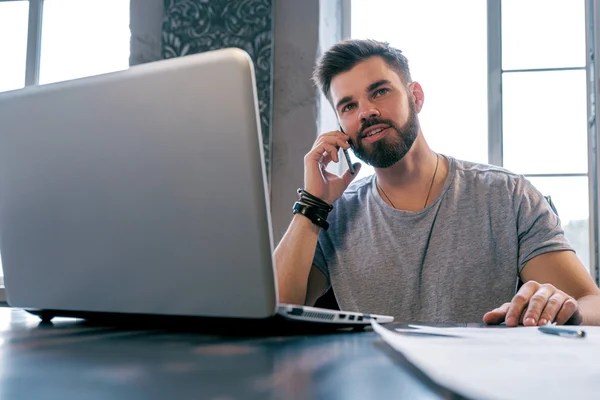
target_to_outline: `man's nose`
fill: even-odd
[[[371,107],[366,109],[359,114],[359,118],[361,123],[365,123],[367,120],[379,117],[380,115],[379,111],[375,108]]]

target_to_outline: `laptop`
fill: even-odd
[[[99,315],[204,317],[257,320],[274,318],[335,326],[369,325],[372,319],[383,324],[394,320],[391,316],[329,310],[299,305],[279,304],[273,254],[274,247],[254,70],[250,57],[240,49],[224,49],[136,66],[124,71],[0,93],[0,246],[8,305],[24,309],[48,319],[57,316],[92,318]]]

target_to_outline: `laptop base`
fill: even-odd
[[[40,318],[42,324],[52,324],[52,319],[62,317],[80,319],[79,323],[89,326],[99,326],[119,329],[148,330],[169,330],[202,334],[214,334],[239,337],[308,334],[320,334],[359,331],[363,331],[366,326],[370,328],[370,324],[344,323],[331,323],[292,319],[279,314],[263,319],[210,317],[140,314],[55,310],[41,310],[25,309],[25,311]]]

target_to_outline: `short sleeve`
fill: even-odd
[[[528,261],[537,256],[549,252],[565,250],[574,251],[565,236],[561,224],[560,219],[542,193],[522,176],[516,182],[514,194],[514,200],[519,248],[519,273]]]
[[[322,247],[320,243],[323,233],[321,232],[316,248],[313,260],[313,265],[321,272],[325,275],[328,281],[330,281],[330,277],[326,260]]]

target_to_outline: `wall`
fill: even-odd
[[[318,105],[324,101],[310,80],[315,61],[324,50],[340,38],[339,20],[341,0],[273,0],[273,84],[271,142],[271,205],[274,239],[277,244],[291,221],[293,203],[297,198],[296,189],[303,186],[303,157],[310,149],[319,132],[335,129],[335,118],[327,103],[324,108]],[[132,64],[161,59],[161,35],[164,12],[163,0],[131,0],[131,58]]]
[[[331,45],[342,37],[340,27],[341,5],[339,0],[305,0],[299,1],[275,0],[275,42],[274,46],[275,64],[274,84],[273,157],[272,195],[271,200],[274,239],[276,244],[285,232],[292,218],[292,205],[297,198],[296,189],[303,186],[303,157],[310,149],[319,133],[335,129],[337,125],[335,117],[329,105],[312,83],[311,78],[316,59]]]
[[[260,120],[267,177],[270,178],[271,125],[272,119],[272,75],[273,59],[272,54],[273,32],[273,0],[245,0],[241,1],[219,0],[164,0],[164,16],[162,34],[163,58],[180,57],[230,47],[240,48],[246,51],[253,61],[255,73]]]
[[[130,64],[131,66],[162,59],[162,26],[164,11],[163,0],[130,0],[130,25],[131,35],[130,58]]]

